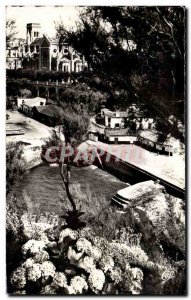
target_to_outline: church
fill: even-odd
[[[12,46],[6,52],[6,67],[10,69],[19,69],[17,68],[31,69],[59,71],[69,72],[81,72],[86,66],[87,68],[87,63],[82,55],[80,54],[69,45],[65,41],[64,37],[62,36],[58,39],[53,39],[49,38],[46,34],[42,34],[41,29],[40,23],[28,23],[26,27],[26,41],[21,43],[17,42],[21,39],[17,39]]]

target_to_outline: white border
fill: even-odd
[[[0,111],[0,128],[1,132],[0,145],[1,157],[2,157],[0,170],[1,170],[0,190],[2,196],[0,200],[1,224],[0,239],[1,237],[1,249],[0,264],[1,268],[0,275],[0,293],[1,299],[5,299],[9,295],[5,294],[6,288],[6,280],[5,273],[6,275],[5,256],[5,189],[6,184],[5,179],[5,101],[5,34],[5,6],[14,5],[44,5],[48,6],[57,5],[79,6],[88,5],[112,5],[116,6],[121,5],[128,6],[132,5],[149,6],[162,6],[160,5],[169,6],[173,5],[181,6],[185,6],[189,9],[191,5],[189,0],[169,1],[164,0],[156,1],[145,1],[141,0],[137,1],[128,0],[130,1],[119,0],[121,1],[111,0],[107,1],[103,0],[91,0],[87,1],[75,0],[48,0],[44,1],[40,0],[19,0],[21,1],[16,0],[12,1],[8,0],[6,1],[4,0],[0,2],[0,51],[1,55],[0,66],[1,89],[0,93],[1,97],[0,100],[1,104]],[[191,61],[187,58],[187,73],[188,78],[187,87],[187,100],[189,100],[188,88],[190,81],[190,71]],[[188,219],[187,226],[188,233],[187,234],[188,238],[189,236],[191,226],[190,221],[190,207],[191,206],[187,205],[188,210],[187,215]],[[189,262],[190,254],[190,239],[188,239],[189,244],[187,256]],[[188,25],[188,40],[190,35],[190,22],[187,21]],[[188,123],[191,116],[189,105],[188,110]],[[188,162],[191,155],[191,151],[189,146],[188,153]],[[188,143],[190,139],[190,135],[189,124],[188,125]],[[187,278],[189,295],[190,295],[189,277]],[[187,10],[187,19],[189,19],[189,12]],[[191,183],[189,177],[188,184],[188,188]],[[190,264],[188,263],[187,269],[190,270]],[[34,297],[37,299],[42,299],[40,295],[39,297]],[[190,44],[190,40],[188,42],[188,49]],[[50,299],[47,297],[43,297],[43,299]],[[83,298],[85,299],[87,297],[80,297]],[[27,298],[31,298],[28,295]],[[114,298],[106,296],[108,298]],[[128,296],[128,298],[134,298]],[[167,296],[162,298],[168,298]],[[181,297],[175,297],[178,298],[183,298]],[[189,197],[186,198],[189,200]]]

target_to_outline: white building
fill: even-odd
[[[105,138],[107,142],[112,144],[113,143],[117,144],[120,143],[124,143],[122,144],[128,143],[132,144],[137,141],[137,137],[133,135],[129,135],[127,131],[127,129],[122,128],[120,129],[106,129],[105,132]]]
[[[26,114],[32,117],[33,113],[32,112],[32,108],[35,106],[45,106],[46,104],[46,100],[45,98],[37,97],[35,98],[18,98],[17,101],[17,105],[20,110]]]
[[[154,125],[153,120],[152,118],[146,118],[142,116],[138,108],[134,105],[133,105],[126,110],[128,111],[114,111],[116,112],[110,111],[111,110],[105,108],[101,110],[101,117],[104,118],[104,124],[106,127],[114,129],[114,128],[118,129],[119,128],[124,128],[125,124],[125,120],[130,120],[136,123],[136,129],[152,129]]]
[[[180,145],[179,141],[170,136],[169,135],[163,143],[158,141],[158,134],[159,133],[147,130],[146,130],[140,132],[138,138],[139,143],[147,148],[155,150],[156,152],[165,153],[171,155],[178,154]]]

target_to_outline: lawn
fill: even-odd
[[[24,175],[22,182],[16,189],[15,193],[19,200],[26,194],[31,200],[34,207],[38,207],[41,212],[49,211],[60,215],[60,204],[61,200],[67,198],[65,192],[62,187],[62,182],[61,177],[59,171],[59,167],[55,167],[49,166],[45,164],[37,167],[33,169],[28,173]],[[104,196],[102,197],[109,201],[111,198],[118,190],[127,186],[127,184],[121,181],[115,177],[108,173],[93,166],[80,168],[72,167],[71,172],[71,187],[75,189],[75,193],[82,195],[91,194],[91,199],[95,199]]]

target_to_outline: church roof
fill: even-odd
[[[36,45],[40,45],[41,41],[42,41],[43,37],[41,38],[37,38],[29,45],[31,46]]]

